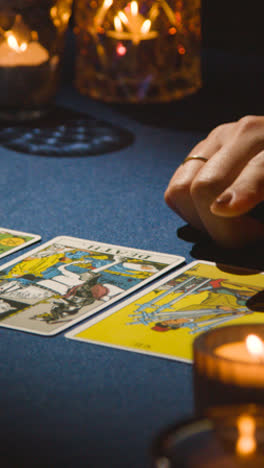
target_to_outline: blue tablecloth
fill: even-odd
[[[258,112],[259,101],[252,98],[256,88],[247,87],[248,68],[244,69],[245,75],[240,74],[241,68],[237,67],[232,81],[240,86],[227,86],[235,61],[229,60],[229,77],[224,84],[221,78],[214,82],[214,75],[226,71],[213,56],[204,62],[206,72],[204,89],[192,97],[166,105],[145,106],[107,105],[79,95],[70,83],[64,83],[57,97],[57,106],[83,113],[129,131],[133,136],[133,141],[120,150],[89,157],[48,157],[16,152],[0,146],[0,178],[1,226],[40,234],[43,242],[60,234],[186,256],[186,263],[198,258],[259,266],[259,251],[253,249],[236,252],[226,252],[213,245],[209,240],[197,236],[185,226],[184,222],[167,208],[163,199],[163,193],[174,170],[192,147],[215,125],[223,120],[238,118],[245,113]],[[1,442],[0,459],[4,466],[24,466],[120,468],[146,468],[149,463],[149,448],[153,437],[165,425],[193,414],[192,371],[191,365],[99,346],[66,340],[63,333],[51,338],[46,338],[12,330],[0,328],[0,438]],[[17,258],[18,252],[7,259]]]

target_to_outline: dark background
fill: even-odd
[[[203,46],[206,48],[216,48],[220,50],[233,51],[243,54],[263,54],[263,22],[262,13],[263,3],[259,0],[253,0],[249,2],[245,2],[236,0],[223,1],[219,0],[202,0],[202,26]]]

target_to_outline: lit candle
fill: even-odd
[[[260,362],[264,362],[264,344],[262,340],[257,335],[251,334],[243,341],[225,344],[218,347],[215,350],[216,355],[221,356],[224,358],[229,359],[241,361],[249,363]]]
[[[0,97],[1,117],[5,119],[17,119],[21,110],[21,115],[26,116],[27,109],[32,109],[32,112],[28,111],[29,118],[35,115],[34,112],[42,108],[44,112],[55,92],[58,60],[56,64],[55,57],[50,58],[49,54],[46,48],[39,43],[37,33],[30,31],[23,23],[22,19],[18,17],[12,30],[4,31],[0,31],[3,39],[0,45],[0,80],[1,84]]]
[[[17,41],[14,35],[9,35],[7,40],[3,41],[0,45],[0,67],[7,67],[30,66],[37,66],[49,60],[49,56],[48,51],[40,44],[36,41],[33,41],[28,44],[24,42],[19,46]]]
[[[23,20],[22,16],[18,14],[15,16],[15,20],[11,30],[6,30],[0,29],[0,34],[3,38],[3,40],[0,44],[0,66],[3,67],[30,66],[36,66],[46,62],[49,58],[48,52],[39,42],[35,40],[38,36],[36,32],[30,30]]]
[[[71,0],[52,1],[48,2],[44,1],[30,0],[9,0],[8,4],[10,8],[0,7],[1,20],[0,35],[0,119],[15,121],[29,120],[41,117],[50,109],[57,91],[59,82],[61,55],[63,51],[65,32],[71,12]]]
[[[264,404],[264,326],[259,324],[244,324],[242,325],[233,325],[216,328],[202,334],[196,338],[193,345],[194,357],[194,366],[193,370],[194,382],[194,393],[196,410],[198,414],[205,414],[210,407],[226,404],[243,403],[257,403]]]

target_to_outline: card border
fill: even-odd
[[[4,253],[0,254],[0,259],[1,259],[18,251],[18,250],[22,250],[27,247],[35,243],[40,241],[42,238],[40,235],[11,229],[0,226],[0,231],[2,230],[8,233],[19,236],[19,235],[24,236],[30,236],[33,238],[32,239],[19,246],[13,248]]]

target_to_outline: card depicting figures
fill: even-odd
[[[102,309],[177,266],[184,261],[183,257],[155,252],[125,247],[65,236],[61,236],[54,239],[11,262],[4,265],[0,268],[0,326],[50,336],[57,333]]]

